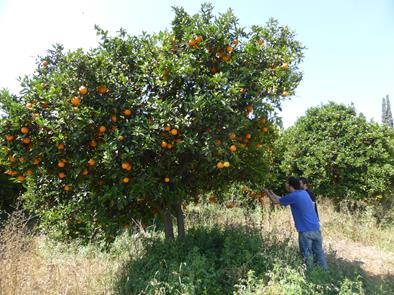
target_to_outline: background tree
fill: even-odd
[[[383,97],[382,108],[382,123],[387,125],[392,128],[394,128],[394,126],[391,108],[390,100],[388,95],[385,96],[387,97]]]
[[[212,13],[212,5],[203,5],[199,14],[189,16],[183,8],[176,8],[171,30],[149,35],[131,36],[122,30],[117,37],[109,37],[106,31],[97,28],[101,41],[98,47],[87,52],[80,50],[65,52],[59,44],[38,60],[38,68],[33,75],[22,80],[22,91],[20,95],[12,95],[7,91],[1,91],[0,100],[7,115],[1,124],[1,134],[8,159],[9,172],[27,185],[29,190],[25,196],[26,206],[39,215],[43,225],[59,229],[59,234],[73,237],[80,235],[92,238],[103,236],[110,239],[133,219],[148,221],[158,214],[162,217],[167,238],[173,238],[172,214],[177,218],[179,237],[185,236],[182,207],[203,192],[222,192],[234,181],[264,184],[272,158],[272,143],[275,137],[275,124],[279,121],[276,114],[282,100],[293,93],[302,78],[297,66],[302,58],[302,47],[288,27],[280,27],[275,20],[270,20],[265,27],[253,26],[248,32],[241,28],[231,10],[216,17]]]
[[[317,194],[334,200],[337,205],[343,200],[364,200],[382,202],[391,198],[394,179],[394,134],[387,126],[381,126],[375,123],[366,121],[365,117],[358,115],[354,108],[332,102],[325,105],[311,108],[307,111],[305,116],[300,118],[293,127],[289,128],[278,141],[278,149],[280,153],[276,160],[280,165],[280,175],[287,175],[294,174],[310,178]]]

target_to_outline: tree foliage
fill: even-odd
[[[189,15],[183,8],[176,8],[171,30],[137,36],[130,36],[122,29],[117,37],[110,37],[106,31],[96,28],[101,40],[99,46],[87,52],[80,50],[66,52],[59,44],[37,61],[37,68],[33,75],[21,80],[22,92],[15,96],[3,89],[0,100],[7,115],[1,124],[2,145],[10,160],[8,172],[29,187],[26,205],[40,215],[43,222],[59,228],[62,235],[94,237],[104,235],[110,238],[132,219],[149,220],[159,213],[164,219],[167,237],[172,237],[171,214],[176,213],[180,235],[183,221],[181,205],[194,200],[198,194],[210,191],[221,192],[233,181],[261,183],[265,181],[272,158],[272,145],[278,120],[276,112],[285,98],[293,93],[302,76],[297,67],[302,58],[302,47],[288,27],[282,27],[273,19],[264,26],[253,26],[249,32],[239,27],[237,19],[230,10],[218,16],[212,14],[212,6],[205,4],[197,15]]]
[[[358,115],[353,107],[331,102],[322,106],[310,108],[305,115],[298,120],[293,127],[289,128],[278,141],[278,155],[276,160],[280,163],[280,174],[285,175],[296,174],[310,179],[317,194],[333,199],[337,203],[344,199],[353,200],[364,200],[381,202],[392,197],[392,190],[394,182],[394,135],[391,129],[373,122],[368,122],[363,115]]]

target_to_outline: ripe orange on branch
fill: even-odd
[[[14,136],[12,135],[6,135],[5,137],[6,141],[10,142],[14,140]]]
[[[230,149],[231,152],[235,152],[237,149],[236,145],[232,145],[231,144]]]
[[[22,134],[26,134],[29,133],[29,128],[25,127],[22,127],[20,130]]]
[[[100,94],[104,94],[108,92],[108,88],[106,86],[102,85],[98,87],[97,88],[97,92]]]
[[[30,144],[31,143],[31,139],[29,138],[23,138],[23,140],[22,140],[24,144]]]
[[[65,149],[65,145],[62,143],[60,144],[58,144],[57,148],[60,150],[64,150]]]
[[[96,165],[96,161],[94,159],[90,159],[88,162],[88,165],[91,166],[95,166]]]
[[[88,93],[88,88],[84,86],[80,86],[79,91],[80,94],[83,95],[84,95]]]
[[[72,105],[76,107],[80,105],[81,100],[77,97],[76,96],[72,98],[71,101]]]
[[[59,163],[57,164],[59,168],[61,168],[65,167],[66,161],[65,160],[61,160],[57,162]]]
[[[99,129],[99,133],[105,133],[106,131],[106,127],[104,126],[100,126]]]
[[[20,175],[20,176],[17,177],[17,180],[20,182],[24,182],[25,180],[25,176]]]
[[[124,115],[128,117],[132,115],[132,110],[128,109],[125,109],[123,112]]]

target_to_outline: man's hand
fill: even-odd
[[[275,195],[272,190],[269,190],[265,188],[263,190],[265,193],[271,200],[274,204],[280,204],[279,200],[279,196]]]

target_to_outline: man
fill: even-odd
[[[319,220],[319,216],[317,208],[317,204],[315,196],[309,189],[309,183],[307,179],[303,177],[300,178],[301,189],[305,190],[309,195],[311,199],[314,204],[314,207],[318,218]]]
[[[279,197],[270,190],[264,189],[265,192],[274,204],[279,204],[283,206],[290,205],[295,226],[299,234],[299,245],[301,253],[305,261],[306,265],[310,268],[315,260],[324,269],[328,268],[322,245],[322,236],[320,230],[320,224],[312,202],[307,192],[301,189],[300,180],[294,177],[289,177],[287,183],[286,187],[289,193],[283,197]]]

